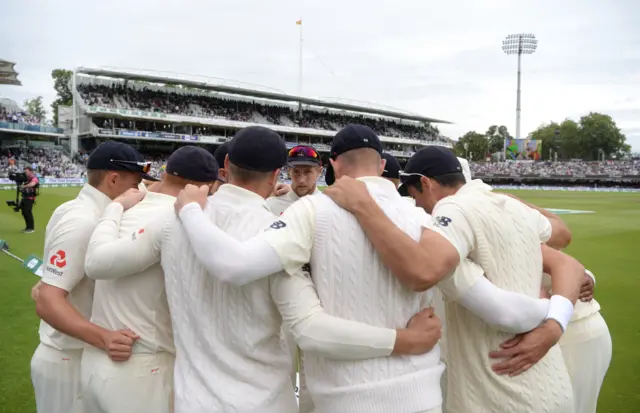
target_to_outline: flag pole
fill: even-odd
[[[300,18],[297,22],[299,29],[299,62],[298,85],[298,96],[302,98],[302,86],[303,64],[303,42],[302,19],[301,15]],[[302,115],[302,106],[300,101],[299,104],[299,117],[303,116]]]

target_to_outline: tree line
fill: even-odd
[[[626,137],[617,126],[614,120],[609,115],[592,112],[587,115],[581,117],[578,122],[570,119],[566,119],[560,123],[552,122],[541,125],[526,138],[542,141],[542,148],[541,152],[542,160],[559,160],[580,159],[588,161],[602,159],[603,155],[607,159],[619,159],[628,156],[632,149],[626,142]],[[473,131],[468,132],[459,138],[454,147],[456,154],[474,161],[481,161],[495,154],[503,154],[504,139],[513,139],[505,126],[491,125],[484,134]]]

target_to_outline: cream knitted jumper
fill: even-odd
[[[510,338],[510,334],[501,332],[485,323],[472,313],[451,300],[447,300],[446,306],[447,320],[447,362],[448,390],[446,407],[448,413],[568,413],[573,412],[573,403],[571,383],[559,347],[555,345],[543,359],[522,375],[514,377],[496,375],[490,366],[498,360],[489,359],[488,352],[499,349],[501,343]],[[488,186],[482,189],[462,193],[443,199],[440,203],[452,203],[463,210],[475,236],[475,246],[468,258],[482,266],[488,279],[498,287],[538,298],[542,279],[542,258],[538,233],[532,225],[517,214],[518,208],[512,208],[508,198],[492,194]]]
[[[311,275],[325,309],[332,315],[381,327],[396,328],[404,327],[410,318],[421,309],[425,293],[416,293],[403,286],[399,282],[382,263],[354,216],[339,207],[323,194],[312,197],[316,213],[316,228],[311,260]],[[441,405],[440,377],[444,369],[437,344],[433,351],[420,356],[389,357],[356,361],[332,360],[311,354],[304,354],[306,382],[314,401],[316,413],[412,413],[429,410]],[[419,240],[422,232],[421,225],[428,217],[424,212],[402,199],[394,188],[389,189],[386,185],[373,185],[367,182],[369,191],[393,222],[414,239]]]

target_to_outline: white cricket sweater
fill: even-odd
[[[323,194],[312,197],[316,213],[316,226],[314,244],[311,257],[311,275],[325,309],[332,315],[381,327],[402,328],[414,314],[421,310],[421,301],[426,293],[416,293],[403,286],[382,262],[353,215],[340,208]],[[389,357],[356,361],[333,360],[311,354],[304,353],[305,379],[315,405],[315,413],[412,413],[429,410],[440,406],[442,402],[440,380],[444,367],[440,360],[440,351],[437,344],[432,351],[420,356]],[[402,199],[392,183],[382,179],[367,178],[366,183],[371,194],[390,219],[415,240],[420,239],[424,222],[428,217],[425,212]]]
[[[500,344],[512,336],[501,332],[485,323],[472,313],[451,300],[446,301],[447,324],[447,360],[448,390],[446,408],[448,413],[562,413],[573,412],[573,400],[571,382],[558,346],[553,347],[544,358],[522,375],[514,377],[501,376],[492,372],[491,367],[497,360],[489,359],[489,352],[499,349]],[[471,187],[439,202],[454,204],[464,212],[475,236],[475,246],[468,258],[482,266],[488,279],[498,287],[538,298],[542,279],[542,260],[539,232],[533,224],[519,215],[520,207],[511,202],[519,202],[492,193],[487,185],[476,191]]]
[[[276,197],[271,197],[266,200],[268,206],[271,212],[279,216],[291,205],[295,202],[301,198],[291,189],[289,192],[283,195]],[[315,195],[321,193],[317,187],[316,188],[313,193],[308,195]]]
[[[292,362],[287,348],[282,345],[280,334],[282,318],[270,295],[270,278],[266,277],[243,286],[237,286],[219,281],[208,274],[196,258],[186,235],[180,236],[184,229],[178,225],[169,230],[171,240],[162,244],[161,259],[173,325],[176,350],[175,377],[175,413],[233,412],[238,413],[290,413],[298,410],[290,376]],[[261,233],[275,218],[261,197],[240,187],[229,184],[222,186],[210,199],[204,212],[218,227],[238,240],[247,240]]]

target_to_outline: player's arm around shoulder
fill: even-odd
[[[422,354],[431,350],[437,343],[441,335],[441,323],[431,309],[426,309],[413,316],[406,328],[393,329],[373,326],[333,316],[326,312],[321,302],[307,268],[290,275],[284,272],[270,275],[270,288],[272,297],[282,316],[284,322],[292,333],[301,350],[306,353],[315,353],[328,358],[350,360],[373,358],[394,355]]]
[[[74,290],[85,278],[84,262],[87,245],[95,224],[94,220],[82,214],[75,215],[73,210],[67,217],[63,218],[48,236],[47,244],[50,248],[45,253],[45,258],[42,284],[39,288],[36,303],[36,312],[39,317],[58,331],[83,341],[98,348],[105,350],[113,360],[127,360],[131,353],[133,342],[138,337],[133,333],[127,330],[112,332],[92,323],[81,315],[67,299],[68,294]]]

